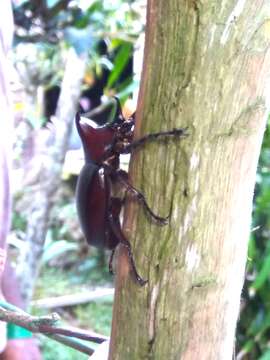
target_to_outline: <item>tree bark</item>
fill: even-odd
[[[133,203],[128,205],[125,215],[124,231],[132,243],[136,262],[140,274],[148,279],[148,284],[141,288],[131,280],[126,254],[121,248],[118,264],[110,355],[110,359],[187,359],[227,360],[232,358],[235,330],[244,276],[257,162],[269,109],[270,57],[270,4],[268,0],[208,0],[201,2],[194,0],[148,0],[148,10],[144,66],[135,131],[137,137],[148,133],[188,126],[189,137],[183,140],[176,139],[165,142],[150,143],[133,155],[130,175],[134,185],[144,192],[151,207],[162,216],[171,213],[169,225],[161,227],[149,222],[141,208]]]

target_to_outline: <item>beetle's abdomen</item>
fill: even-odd
[[[106,234],[107,224],[108,198],[108,193],[109,189],[107,189],[108,185],[105,180],[103,175],[99,172],[103,170],[98,168],[98,166],[92,163],[86,163],[82,169],[78,179],[76,190],[76,202],[78,215],[83,233],[89,245],[101,248],[106,248],[108,235]]]

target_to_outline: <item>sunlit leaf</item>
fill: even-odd
[[[128,43],[123,43],[120,48],[115,58],[113,71],[110,74],[107,84],[106,88],[111,88],[119,78],[120,75],[124,69],[128,62],[130,58],[132,49],[132,44]]]
[[[260,289],[264,284],[270,277],[270,253],[268,253],[265,258],[261,269],[258,273],[256,278],[251,287],[256,290]]]
[[[260,356],[258,360],[270,360],[270,349],[269,349],[265,351],[261,357]]]
[[[45,248],[42,257],[42,262],[43,264],[48,262],[57,257],[64,254],[65,253],[71,251],[75,251],[78,249],[78,245],[74,242],[70,242],[65,240],[61,240],[53,242],[50,245]]]

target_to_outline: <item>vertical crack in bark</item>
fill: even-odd
[[[149,310],[148,330],[148,342],[149,346],[148,353],[150,355],[155,340],[156,330],[156,316],[157,302],[159,294],[160,289],[160,285],[158,282],[153,288],[151,294]]]

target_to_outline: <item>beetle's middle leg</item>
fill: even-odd
[[[126,191],[132,194],[143,206],[146,211],[150,216],[152,218],[158,223],[161,225],[166,225],[170,216],[169,214],[167,217],[161,217],[155,214],[150,207],[147,202],[144,195],[138,190],[131,185],[128,180],[128,175],[125,171],[121,170],[119,170],[114,173],[115,178],[125,187]]]

